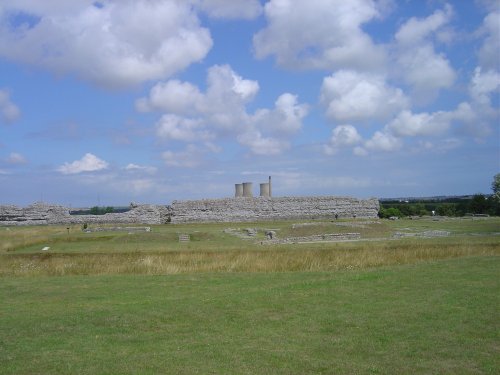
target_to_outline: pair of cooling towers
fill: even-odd
[[[253,191],[252,182],[246,182],[239,184],[235,184],[235,198],[244,197],[250,198],[253,197]],[[260,183],[260,197],[272,197],[271,177],[270,175],[268,183]]]

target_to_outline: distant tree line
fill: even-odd
[[[449,198],[438,200],[431,200],[395,201],[381,201],[379,217],[383,218],[396,217],[422,216],[434,214],[441,216],[449,216],[453,217],[469,215],[485,214],[493,216],[500,216],[500,172],[494,176],[491,186],[493,195],[476,194],[469,198]]]
[[[122,209],[118,209],[118,210],[111,206],[103,207],[94,206],[89,209],[82,210],[84,209],[74,210],[70,211],[70,215],[103,215],[107,213],[119,212],[123,212],[126,211]]]
[[[495,195],[491,195],[487,196],[482,194],[477,194],[468,199],[464,198],[453,198],[436,201],[431,201],[427,200],[406,202],[382,201],[380,206],[379,217],[383,218],[396,217],[422,216],[435,214],[441,216],[459,217],[471,214],[485,214],[493,216],[500,216],[500,200],[496,199]]]
[[[95,206],[90,208],[89,213],[93,215],[103,215],[107,213],[111,213],[114,212],[114,208],[110,206],[106,207],[101,207]]]

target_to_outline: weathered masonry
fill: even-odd
[[[365,218],[376,218],[379,210],[379,200],[375,198],[365,200],[347,197],[323,196],[325,197],[284,197],[270,198],[266,197],[246,198],[235,198],[183,201],[173,201],[171,208],[171,223],[201,222],[239,222],[263,220],[310,219],[332,218],[336,215],[340,218],[352,217]]]
[[[0,206],[0,225],[35,225],[58,224],[84,224],[82,223],[95,224],[113,223],[122,224],[132,224],[136,223],[147,224],[162,224],[168,222],[170,218],[170,211],[168,206],[152,205],[140,205],[124,213],[107,213],[103,215],[70,215],[69,208],[57,205],[51,205],[43,203],[36,203],[25,208],[11,205]]]
[[[309,219],[333,218],[336,214],[338,218],[376,218],[379,210],[379,203],[376,198],[368,199],[361,199],[329,196],[321,197],[254,197],[250,197],[181,201],[174,201],[171,206],[155,205],[141,205],[134,207],[129,211],[121,213],[109,213],[102,215],[70,215],[69,209],[62,206],[37,203],[24,208],[12,205],[0,206],[0,225],[35,225],[58,224],[81,224],[85,223],[94,224],[110,223],[125,224],[153,224],[203,222],[242,222],[264,220]]]

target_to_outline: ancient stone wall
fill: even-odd
[[[26,207],[21,207],[10,205],[0,206],[0,225],[26,225],[61,224],[81,224],[85,223],[92,224],[102,224],[106,223],[129,224],[137,223],[146,224],[162,224],[170,221],[170,210],[168,206],[148,205],[140,205],[124,213],[109,213],[102,215],[70,215],[68,208],[61,206],[42,203],[36,203]]]
[[[340,197],[327,196],[323,197],[282,197],[270,198],[266,197],[246,198],[232,198],[189,201],[176,201],[172,202],[171,223],[200,222],[239,222],[265,220],[308,219],[332,218],[337,214],[339,218],[353,217],[364,218],[376,218],[379,210],[379,201],[374,198],[365,200],[347,197]]]
[[[0,206],[0,225],[34,225],[47,224],[59,222],[61,223],[66,220],[66,216],[69,216],[69,210],[62,206],[54,205],[50,205],[42,203],[36,203],[26,207],[22,207],[11,205],[6,205]]]
[[[379,210],[379,203],[377,199],[360,199],[345,197],[278,197],[234,198],[188,201],[174,201],[171,206],[149,205],[140,205],[124,213],[109,213],[102,215],[70,215],[67,207],[37,203],[24,208],[10,205],[0,207],[0,225],[31,225],[54,224],[102,224],[106,223],[127,224],[163,224],[168,222],[177,223],[202,222],[243,222],[265,220],[305,219],[318,219],[325,218],[332,219],[336,214],[340,218],[376,218]]]

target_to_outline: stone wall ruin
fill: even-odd
[[[170,220],[170,210],[168,206],[152,205],[139,205],[126,212],[120,213],[107,213],[103,215],[70,215],[69,208],[57,205],[53,205],[42,203],[36,203],[24,208],[11,205],[0,206],[0,225],[37,225],[60,224],[104,224],[108,223],[125,224],[132,224],[136,223],[145,224],[164,224]]]
[[[340,218],[374,218],[378,217],[379,205],[378,199],[360,199],[345,197],[322,196],[324,197],[277,197],[235,198],[182,201],[176,201],[172,202],[171,223],[205,222],[242,222],[266,220],[311,219],[332,218],[336,215]]]
[[[340,197],[326,196],[324,197],[278,197],[232,198],[182,201],[174,201],[171,206],[155,205],[139,205],[126,212],[120,213],[107,213],[103,215],[70,215],[69,208],[61,206],[42,203],[36,203],[26,207],[20,207],[12,205],[0,205],[0,225],[37,225],[60,224],[103,224],[107,223],[124,224],[164,224],[169,222],[176,223],[209,222],[244,222],[264,220],[311,219],[332,219],[336,215],[340,218],[376,218],[379,210],[379,203],[376,198],[366,199],[359,199],[347,197]]]

